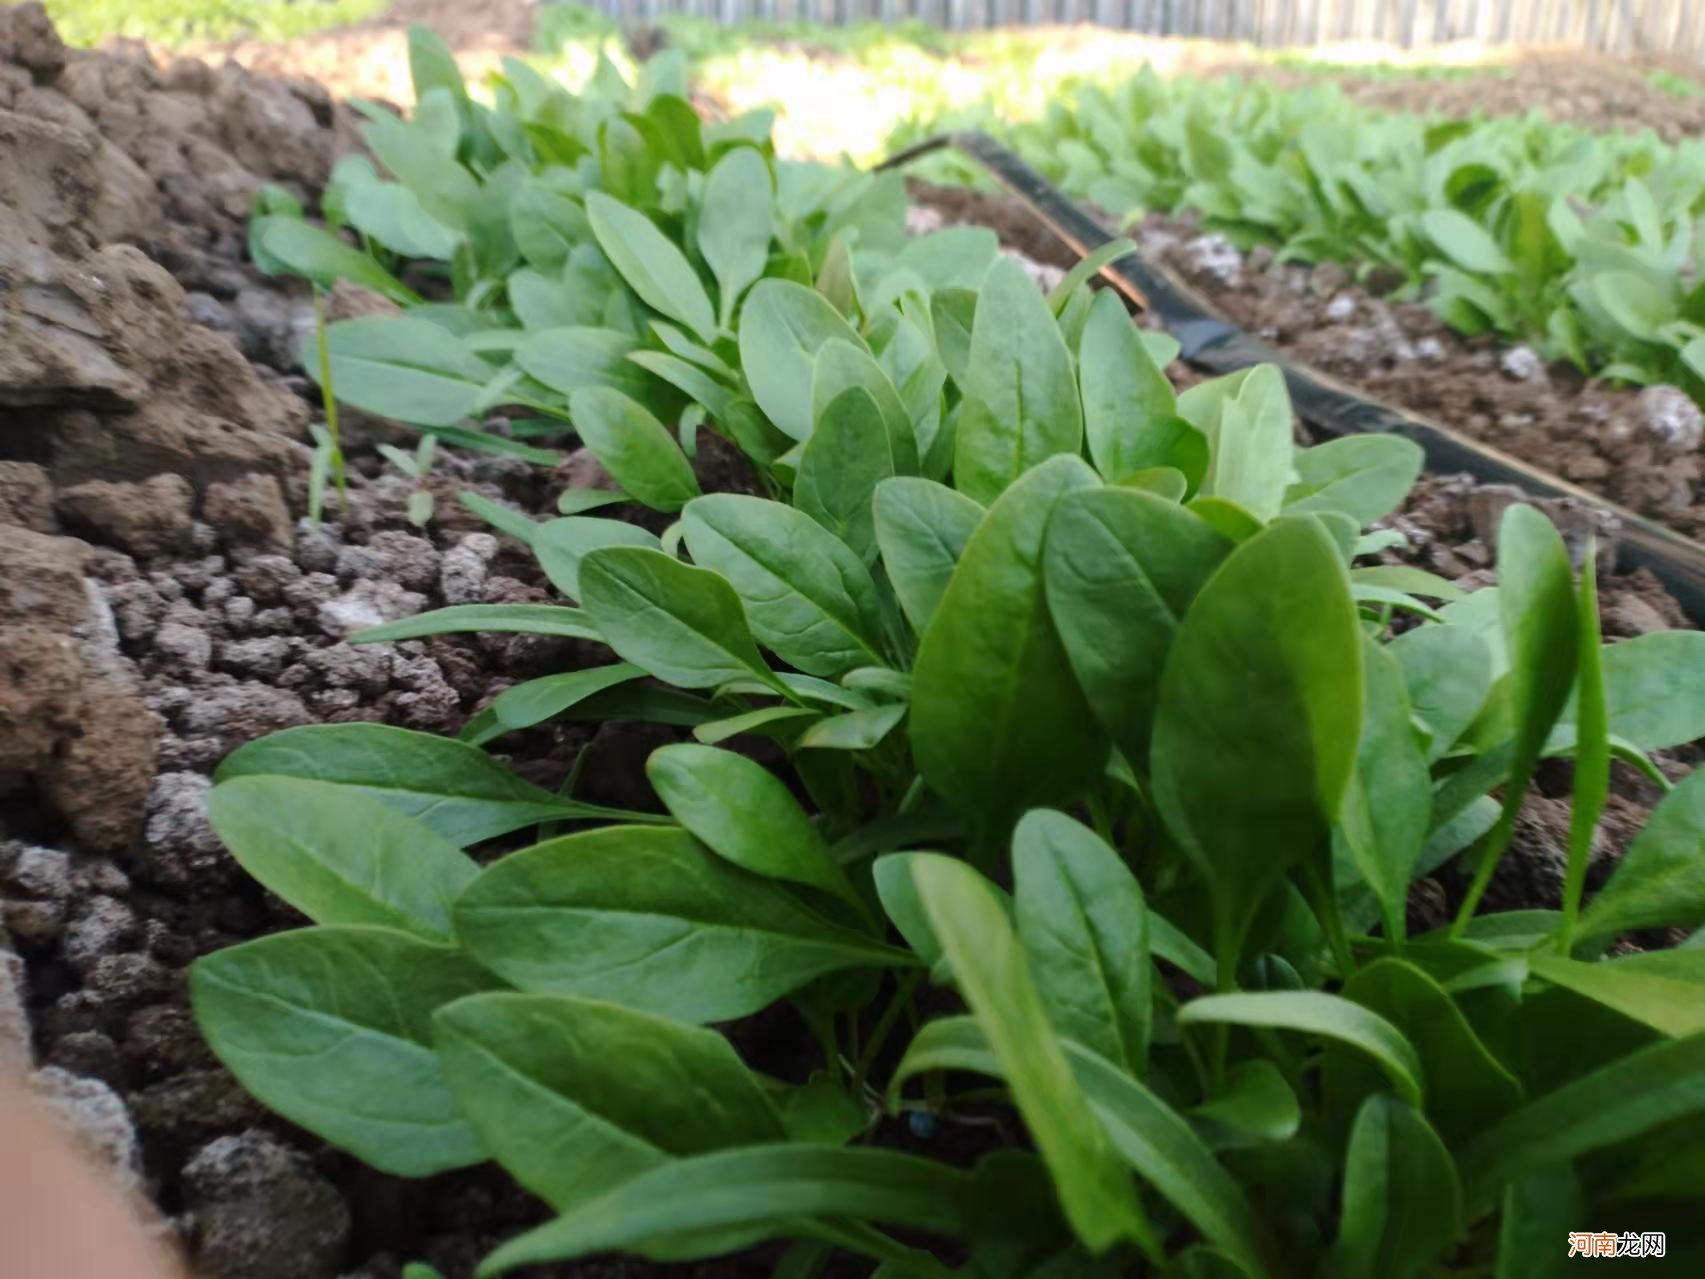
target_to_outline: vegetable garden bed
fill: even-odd
[[[313,191],[264,190],[247,244],[256,263],[331,287],[331,318],[305,364],[330,393],[310,461],[293,418],[277,506],[214,495],[237,461],[195,473],[194,520],[84,524],[126,552],[4,525],[23,574],[0,591],[5,623],[63,613],[92,669],[133,682],[164,726],[140,830],[73,816],[50,763],[0,809],[9,952],[0,952],[0,1050],[18,1029],[42,1091],[104,1140],[214,1279],[460,1278],[543,1263],[538,1275],[1048,1276],[1474,1272],[1511,1239],[1546,1238],[1576,1197],[1696,1259],[1695,1179],[1669,1155],[1700,1123],[1705,975],[1675,943],[1705,920],[1695,739],[1705,730],[1699,637],[1649,577],[1598,564],[1590,526],[1558,530],[1515,494],[1419,473],[1418,450],[1400,439],[1300,440],[1276,369],[1201,381],[1078,270],[1041,289],[986,228],[912,236],[901,182],[776,163],[754,121],[701,125],[667,62],[569,101],[514,67],[497,111],[471,104],[438,44],[417,35],[414,117],[370,111],[367,158],[342,163],[312,220]],[[208,347],[171,282],[118,252],[125,289],[174,316],[183,346]],[[90,390],[42,420],[100,442],[130,422]],[[323,403],[287,353],[264,378],[214,343],[220,374]],[[439,447],[406,449],[389,418],[412,422]]]

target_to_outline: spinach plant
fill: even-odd
[[[532,549],[567,605],[460,606],[373,629],[369,642],[503,628],[602,641],[617,660],[509,688],[455,740],[370,724],[294,728],[238,749],[220,766],[213,826],[254,877],[314,923],[198,960],[191,995],[212,1049],[265,1104],[379,1169],[413,1177],[495,1160],[555,1214],[487,1258],[482,1274],[613,1250],[681,1261],[792,1239],[779,1274],[817,1274],[835,1249],[870,1257],[886,1276],[1236,1275],[1512,1273],[1588,1213],[1649,1214],[1698,1193],[1696,1171],[1665,1144],[1705,1122],[1705,977],[1687,949],[1618,957],[1609,944],[1628,930],[1705,924],[1705,795],[1694,774],[1673,787],[1604,889],[1588,901],[1585,870],[1613,756],[1670,785],[1648,753],[1705,735],[1700,635],[1673,631],[1601,646],[1590,561],[1578,586],[1559,535],[1526,506],[1505,516],[1497,587],[1467,595],[1428,573],[1364,563],[1420,469],[1413,444],[1363,436],[1298,449],[1282,377],[1263,367],[1173,393],[1158,345],[1076,277],[1047,299],[978,232],[941,233],[870,258],[832,235],[810,280],[763,273],[733,302],[656,250],[661,225],[635,206],[586,193],[588,225],[623,228],[632,258],[605,251],[671,359],[706,374],[676,388],[762,462],[764,494],[704,493],[638,384],[570,386],[566,410],[627,495],[675,517],[661,533],[584,513],[611,495],[571,495],[564,518],[539,523],[473,503]],[[658,722],[683,731],[646,762],[658,811],[616,811],[522,781],[481,747],[560,716]],[[1543,759],[1572,759],[1576,797],[1559,909],[1481,913]],[[1016,1113],[1030,1139],[960,1167],[885,1144],[884,1114],[910,1111],[920,1131],[977,1120],[991,1106]],[[787,1002],[821,1047],[820,1069],[777,1080],[712,1027]],[[1465,887],[1452,925],[1410,936],[1409,886],[1460,859]],[[703,255],[712,279],[740,278],[721,247]]]
[[[617,391],[646,415],[623,408],[615,425],[595,408],[587,444],[625,480],[633,476],[640,502],[655,496],[635,467],[681,465],[680,449],[648,427],[654,419],[674,430],[684,409],[695,403],[679,434],[687,442],[702,421],[766,465],[787,444],[758,410],[740,364],[736,335],[743,295],[760,279],[787,280],[849,300],[858,274],[874,283],[904,240],[902,179],[774,160],[764,113],[708,126],[687,103],[683,65],[677,56],[653,59],[632,87],[608,63],[578,97],[513,58],[492,81],[493,104],[475,101],[439,40],[417,27],[409,41],[418,103],[410,119],[370,107],[363,136],[371,153],[341,160],[321,201],[326,228],[307,222],[300,207],[268,191],[251,226],[251,253],[262,268],[299,274],[325,287],[342,279],[378,292],[401,310],[334,322],[323,334],[326,356],[309,369],[351,405],[436,433],[444,444],[503,449],[548,462],[553,453],[473,425],[500,406],[523,416],[529,433],[564,434],[579,427],[574,397],[584,391]]]

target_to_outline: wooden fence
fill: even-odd
[[[669,13],[687,13],[731,23],[752,19],[775,21],[807,20],[831,24],[916,18],[951,29],[1088,22],[1150,34],[1246,40],[1271,49],[1365,39],[1413,49],[1463,39],[1493,44],[1566,45],[1616,52],[1646,52],[1705,57],[1705,0],[593,0],[594,7],[626,23],[641,23]]]

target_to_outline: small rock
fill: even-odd
[[[383,561],[379,553],[365,545],[344,545],[338,548],[335,565],[336,576],[342,581],[353,581],[363,579],[377,579],[383,575]]]
[[[85,980],[87,989],[99,995],[108,1006],[130,1006],[157,1001],[172,992],[177,984],[177,975],[149,955],[138,952],[100,955],[88,968]]]
[[[227,566],[224,556],[209,554],[198,560],[186,561],[176,567],[175,576],[181,586],[188,592],[203,594],[212,582],[224,572]]]
[[[143,875],[157,884],[209,894],[219,891],[235,877],[235,866],[208,822],[206,809],[211,783],[207,777],[193,772],[168,772],[156,778],[148,796],[142,864]]]
[[[254,555],[235,570],[236,581],[247,595],[260,604],[275,604],[285,600],[288,588],[302,578],[302,571],[290,558],[281,554]]]
[[[161,626],[155,634],[154,654],[164,668],[185,674],[207,669],[212,655],[212,640],[205,631],[177,623],[168,623]]]
[[[48,1066],[33,1076],[37,1095],[69,1131],[79,1144],[103,1167],[118,1175],[125,1182],[134,1184],[139,1167],[137,1138],[130,1114],[124,1102],[112,1088],[98,1080],[76,1075],[55,1066]]]
[[[45,944],[58,937],[63,930],[65,919],[65,908],[62,902],[50,901],[20,900],[0,897],[0,925],[22,943]]]
[[[1434,362],[1443,359],[1445,352],[1443,344],[1438,338],[1431,336],[1419,338],[1414,344],[1414,351],[1417,358],[1429,362]]]
[[[1195,273],[1212,279],[1225,286],[1234,286],[1241,278],[1242,258],[1235,245],[1223,235],[1216,232],[1192,238],[1181,245],[1180,249],[1190,270]],[[1323,294],[1333,292],[1347,281],[1341,278],[1331,289],[1322,289]],[[1322,269],[1336,264],[1323,264]]]
[[[394,649],[387,645],[354,645],[341,642],[305,653],[299,668],[305,680],[316,680],[330,687],[352,689],[363,695],[376,697],[384,692],[390,684]]]
[[[290,653],[290,641],[282,636],[268,636],[224,643],[220,648],[217,661],[220,668],[239,675],[267,679],[276,678],[282,671]]]
[[[186,311],[192,323],[224,333],[235,332],[235,325],[230,311],[221,301],[206,292],[191,291],[185,294]]]
[[[1504,376],[1513,380],[1524,382],[1543,380],[1545,375],[1544,362],[1537,352],[1525,344],[1517,344],[1504,351],[1500,359],[1499,366]]]
[[[145,1078],[153,1080],[193,1070],[206,1071],[215,1068],[216,1064],[188,1009],[170,1004],[154,1004],[138,1010],[130,1017],[124,1033],[123,1054]]]
[[[265,1111],[226,1070],[215,1068],[188,1070],[161,1080],[129,1095],[129,1103],[138,1128],[146,1135],[182,1144],[205,1140],[264,1121]]]
[[[423,592],[431,590],[438,578],[440,558],[432,543],[422,538],[404,532],[387,530],[376,534],[369,541],[367,549],[378,557],[380,575],[412,591]]]
[[[50,84],[66,66],[67,49],[41,3],[32,2],[13,6],[0,11],[0,63],[14,63],[29,70],[37,84]]]
[[[257,607],[254,600],[247,596],[237,596],[223,602],[222,613],[228,625],[234,629],[241,630],[249,627],[256,615]]]
[[[149,558],[189,548],[195,492],[187,479],[175,474],[159,474],[139,483],[91,480],[59,490],[55,511],[68,526],[95,539],[112,542],[134,556]]]
[[[487,567],[499,550],[499,542],[490,534],[477,532],[466,535],[442,557],[439,578],[440,593],[447,604],[468,604],[481,602],[487,575]]]
[[[26,1010],[24,961],[9,950],[0,949],[0,1074],[24,1074],[32,1063],[31,1035]]]
[[[283,490],[274,476],[252,471],[235,479],[209,484],[203,506],[204,518],[230,543],[284,549],[292,544],[292,523]]]
[[[34,846],[25,846],[19,850],[8,874],[12,884],[21,892],[30,897],[63,902],[73,891],[72,867],[69,855],[62,851]]]
[[[225,751],[276,730],[306,723],[309,717],[299,698],[289,691],[255,681],[242,681],[235,684],[204,689],[180,714],[179,732],[184,736],[221,738]]]
[[[201,1148],[183,1168],[188,1204],[195,1219],[197,1273],[210,1279],[332,1279],[340,1273],[351,1231],[349,1208],[335,1188],[315,1171],[311,1159],[256,1128],[234,1136],[221,1136]]]
[[[245,286],[236,296],[232,309],[233,331],[240,350],[253,361],[284,372],[293,369],[299,365],[294,308],[289,298],[271,288]]]
[[[1643,388],[1635,398],[1635,412],[1643,434],[1669,451],[1677,453],[1690,453],[1700,448],[1705,416],[1691,398],[1674,386],[1656,385]]]
[[[1324,308],[1323,314],[1328,321],[1335,323],[1341,323],[1350,319],[1355,313],[1357,305],[1355,297],[1347,292],[1340,292],[1331,299]]]
[[[297,521],[295,532],[296,561],[305,571],[327,574],[335,573],[341,540],[335,525],[317,525],[305,517]]]
[[[99,1031],[78,1031],[61,1036],[53,1045],[48,1056],[48,1064],[72,1075],[94,1079],[113,1088],[120,1088],[125,1084],[123,1062],[117,1045],[109,1036]]]
[[[1331,297],[1343,290],[1350,280],[1350,273],[1343,263],[1332,261],[1326,261],[1314,266],[1308,274],[1308,282],[1310,290],[1319,297]]]
[[[14,461],[0,461],[0,523],[18,524],[39,533],[52,534],[58,531],[53,502],[53,489],[47,470],[38,464]]]
[[[425,608],[428,599],[422,594],[407,590],[395,582],[385,581],[360,580],[340,596],[320,604],[318,612],[318,625],[324,633],[334,638],[342,638],[363,629],[417,614]]]
[[[62,941],[62,952],[67,962],[80,973],[88,969],[102,957],[119,951],[136,940],[137,922],[134,912],[124,903],[112,897],[101,895],[88,900],[67,926]]]
[[[589,449],[577,448],[569,453],[553,474],[553,478],[565,488],[573,489],[580,488],[600,490],[607,490],[619,488],[614,479]]]
[[[1605,607],[1603,620],[1607,631],[1617,636],[1634,637],[1671,628],[1669,623],[1654,605],[1641,596],[1630,593],[1621,593]]]

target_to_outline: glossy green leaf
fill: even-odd
[[[1126,1173],[1075,1080],[1063,1050],[1050,1027],[1046,1006],[1028,968],[1024,953],[994,893],[981,876],[964,863],[937,855],[919,855],[910,865],[917,890],[961,992],[1013,1093],[1014,1101],[1052,1175],[1063,1211],[1079,1238],[1094,1253],[1126,1238],[1153,1252],[1159,1245]]]
[[[1577,661],[1578,627],[1572,574],[1564,543],[1552,523],[1534,507],[1513,504],[1505,513],[1500,526],[1498,552],[1499,610],[1509,662],[1508,707],[1515,736],[1499,822],[1484,842],[1474,877],[1453,927],[1457,936],[1463,931],[1512,835],[1523,798],[1553,726],[1574,686]]]
[[[1146,766],[1162,671],[1181,620],[1205,581],[1232,550],[1232,543],[1191,512],[1151,493],[1119,488],[1098,488],[1069,493],[1057,503],[1047,529],[1044,562],[1047,605],[1077,681],[1100,722],[1124,755],[1139,767]]]
[[[1284,508],[1287,513],[1338,511],[1350,515],[1360,527],[1392,513],[1409,493],[1421,471],[1424,459],[1422,448],[1410,440],[1397,435],[1354,434],[1294,452],[1297,479],[1284,493]]]
[[[1420,215],[1421,228],[1434,245],[1459,267],[1472,272],[1496,274],[1510,270],[1510,263],[1496,242],[1483,227],[1465,214],[1453,208],[1428,209]]]
[[[753,677],[773,687],[778,683],[757,651],[739,596],[722,576],[709,570],[686,565],[660,551],[642,547],[609,547],[591,552],[581,560],[579,579],[585,609],[608,644],[623,658],[667,682],[686,688],[713,688],[734,680]]]
[[[1354,773],[1345,795],[1338,832],[1356,869],[1380,903],[1388,937],[1402,938],[1407,893],[1429,830],[1433,796],[1427,761],[1414,732],[1402,669],[1393,654],[1370,638],[1363,644],[1363,724]]]
[[[537,526],[531,536],[530,543],[540,566],[555,587],[571,600],[580,597],[579,568],[586,555],[597,549],[613,546],[661,547],[657,536],[636,524],[623,520],[577,516],[546,521]]]
[[[1339,1230],[1334,1259],[1340,1273],[1348,1276],[1375,1275],[1406,1279],[1426,1273],[1431,1263],[1452,1247],[1464,1221],[1460,1181],[1447,1149],[1427,1121],[1414,1109],[1385,1095],[1374,1095],[1363,1104],[1352,1127],[1345,1162]]]
[[[755,637],[785,660],[809,674],[834,677],[856,667],[884,661],[880,605],[873,579],[856,553],[804,513],[780,503],[741,494],[721,493],[693,500],[683,514],[686,543],[696,562],[722,575],[739,595]]]
[[[896,474],[910,474],[918,470],[918,447],[907,407],[885,371],[864,348],[836,338],[824,343],[817,353],[812,372],[812,398],[813,432],[836,399],[855,388],[863,390],[877,407],[885,432],[884,446],[890,456],[890,467]]]
[[[884,567],[905,615],[916,631],[922,634],[936,611],[960,557],[985,512],[979,504],[942,484],[916,477],[899,477],[878,482],[872,504],[874,530]]]
[[[904,718],[908,708],[903,702],[880,706],[863,708],[824,718],[806,728],[796,743],[800,749],[869,750],[878,745]]]
[[[552,840],[507,856],[487,869],[459,899],[455,912],[458,936],[477,960],[525,991],[579,995],[693,1022],[726,1020],[750,1014],[824,974],[849,968],[906,966],[911,958],[809,911],[773,881],[744,871],[707,850],[685,831],[671,828],[613,826]]]
[[[235,777],[215,788],[208,798],[208,819],[233,856],[258,882],[317,923],[331,925],[376,925],[412,933],[429,941],[448,942],[453,939],[450,907],[455,897],[478,873],[478,866],[448,839],[355,787],[295,777],[258,775]]]
[[[822,1147],[795,1143],[727,1151],[675,1161],[627,1182],[555,1220],[505,1244],[485,1259],[476,1273],[483,1279],[522,1266],[620,1250],[645,1251],[647,1246],[688,1236],[719,1237],[731,1228],[758,1227],[774,1238],[816,1233],[802,1218],[818,1217],[869,1220],[950,1236],[962,1230],[965,1175],[945,1165],[882,1149]]]
[[[1389,1020],[1343,997],[1312,991],[1268,991],[1208,995],[1187,1002],[1178,1010],[1179,1025],[1214,1023],[1280,1029],[1324,1037],[1357,1049],[1375,1062],[1403,1099],[1417,1105],[1421,1103],[1423,1080],[1421,1060],[1411,1042]]]
[[[547,604],[500,604],[496,605],[454,605],[364,629],[349,638],[349,642],[355,644],[390,643],[454,633],[495,632],[547,635],[561,638],[598,640],[601,636],[582,609]]]
[[[1471,1212],[1515,1179],[1538,1170],[1564,1164],[1584,1154],[1639,1135],[1705,1110],[1705,1033],[1681,1039],[1668,1039],[1623,1055],[1521,1107],[1461,1150],[1458,1161],[1468,1190],[1467,1202]]]
[[[329,289],[339,279],[345,279],[375,291],[395,302],[405,305],[419,302],[420,298],[364,252],[351,246],[335,235],[295,217],[273,215],[262,219],[252,235],[273,263]]]
[[[1427,1114],[1439,1131],[1451,1142],[1467,1139],[1520,1105],[1524,1092],[1514,1075],[1492,1054],[1442,985],[1414,963],[1383,957],[1359,969],[1342,987],[1342,996],[1376,1013],[1405,1034],[1413,1045],[1428,1085]],[[1360,1054],[1331,1052],[1327,1059],[1326,1084],[1335,1106],[1344,1114],[1384,1085]]]
[[[718,283],[720,327],[731,329],[736,306],[745,289],[763,274],[772,235],[773,209],[772,180],[767,163],[757,149],[737,146],[726,153],[710,170],[706,177],[697,235],[699,249]]]
[[[1651,812],[1645,826],[1621,858],[1606,884],[1590,902],[1581,920],[1580,936],[1600,936],[1637,928],[1668,926],[1692,927],[1705,920],[1705,770],[1695,770],[1675,786]]]
[[[873,499],[878,485],[895,474],[887,429],[874,399],[863,388],[851,387],[837,395],[817,417],[814,431],[805,444],[793,490],[793,504],[853,549],[866,564],[872,563],[878,553]]]
[[[1235,394],[1222,399],[1216,419],[1204,431],[1209,440],[1210,462],[1200,492],[1234,502],[1259,520],[1268,520],[1280,512],[1293,472],[1292,409],[1283,378],[1275,365],[1260,365],[1248,370],[1237,386]]]
[[[1147,1060],[1154,968],[1149,955],[1147,910],[1139,885],[1118,855],[1090,830],[1059,811],[1038,809],[1025,814],[1014,831],[1012,850],[1018,934],[1051,1022],[1059,1034],[1140,1075]]]
[[[679,248],[644,214],[603,193],[594,191],[586,196],[586,213],[600,248],[640,299],[655,311],[680,322],[705,342],[713,341],[717,333],[716,314],[699,278]]]
[[[466,347],[462,341],[436,324],[404,315],[363,317],[334,323],[325,329],[334,391],[339,400],[375,414],[422,426],[451,426],[484,408],[493,368]],[[303,361],[312,375],[318,377],[317,360]]]
[[[241,747],[226,757],[215,775],[219,782],[254,776],[298,777],[353,788],[418,821],[461,848],[539,822],[625,815],[619,811],[562,798],[520,779],[477,748],[451,738],[378,724],[351,723],[305,726],[281,730]]]
[[[571,393],[570,410],[576,429],[586,445],[625,492],[638,501],[657,510],[676,511],[700,493],[691,465],[667,429],[639,403],[608,387],[584,387]]]
[[[753,286],[741,310],[738,335],[742,366],[758,405],[774,425],[791,438],[802,441],[808,438],[813,428],[812,375],[818,351],[829,341],[838,340],[860,347],[862,342],[846,321],[818,292],[786,280],[766,279]]]
[[[1442,758],[1474,720],[1492,688],[1491,654],[1484,641],[1467,629],[1449,625],[1416,627],[1393,640],[1387,650],[1401,666],[1411,710],[1431,733],[1425,752],[1429,765]]]
[[[1567,1252],[1555,1247],[1555,1241],[1578,1229],[1586,1210],[1579,1179],[1570,1165],[1562,1163],[1552,1168],[1540,1169],[1511,1181],[1503,1193],[1494,1279],[1549,1279],[1567,1273]]]
[[[1290,1140],[1298,1131],[1302,1116],[1296,1095],[1277,1067],[1267,1059],[1257,1058],[1236,1064],[1228,1072],[1225,1085],[1212,1099],[1192,1109],[1189,1116],[1199,1131],[1217,1148],[1229,1148]]]
[[[463,999],[439,1009],[433,1018],[434,1044],[457,1103],[486,1150],[521,1184],[562,1213],[674,1158],[782,1139],[782,1122],[758,1083],[720,1034],[611,1004],[565,996],[494,993]]]
[[[482,745],[506,733],[544,723],[608,689],[643,677],[646,672],[631,664],[618,662],[525,681],[505,689],[481,712],[469,720],[458,736],[473,745]]]
[[[1119,1157],[1170,1201],[1203,1235],[1239,1263],[1252,1279],[1265,1279],[1273,1270],[1264,1260],[1272,1248],[1243,1191],[1185,1119],[1157,1095],[1125,1071],[1068,1041],[1064,1046],[1073,1075]],[[895,1074],[890,1103],[904,1081],[919,1072],[963,1069],[1002,1078],[1004,1071],[976,1019],[959,1015],[930,1022],[917,1034]]]
[[[1063,494],[1095,485],[1094,474],[1078,457],[1067,455],[1038,465],[1003,494],[976,528],[920,642],[913,674],[910,730],[915,762],[931,787],[982,823],[993,824],[1035,805],[1067,802],[1098,775],[1106,758],[1105,740],[1071,672],[1045,604],[1041,565],[1044,533],[1053,510]]]
[[[1705,985],[1614,960],[1590,963],[1550,954],[1533,954],[1527,961],[1534,975],[1674,1038],[1705,1033]]]
[[[1208,877],[1215,895],[1216,927],[1222,963],[1239,952],[1249,921],[1279,875],[1300,862],[1329,880],[1327,831],[1338,815],[1353,771],[1362,722],[1362,641],[1343,564],[1323,529],[1310,517],[1286,517],[1236,548],[1208,581],[1186,614],[1162,681],[1152,744],[1154,797],[1167,826]]]
[[[1075,454],[1082,443],[1083,415],[1071,356],[1051,311],[1031,280],[1016,263],[1002,257],[990,266],[978,300],[964,382],[966,402],[958,424],[954,462],[955,487],[976,501],[990,503],[1035,465],[1056,454]]]
[[[803,883],[843,897],[852,897],[851,887],[821,835],[781,780],[754,760],[733,752],[684,742],[659,748],[646,761],[646,775],[671,814],[691,833],[714,852],[753,874]]]
[[[531,377],[566,396],[586,388],[599,387],[618,391],[652,410],[661,410],[656,381],[646,370],[627,358],[637,349],[637,341],[629,334],[602,327],[567,327],[530,332],[515,351],[515,363]]]
[[[437,1007],[497,985],[491,976],[454,949],[427,943],[406,933],[380,928],[339,927],[306,929],[274,934],[199,958],[190,968],[190,998],[199,1026],[211,1049],[246,1088],[275,1112],[382,1171],[414,1178],[481,1162],[486,1156],[474,1132],[460,1115],[431,1048],[430,1017]]]
[[[1177,421],[1175,396],[1170,382],[1151,358],[1135,326],[1118,297],[1108,289],[1098,294],[1082,336],[1078,358],[1085,438],[1091,460],[1104,478],[1115,483],[1138,471],[1159,466],[1173,466],[1177,439],[1167,424]]]

